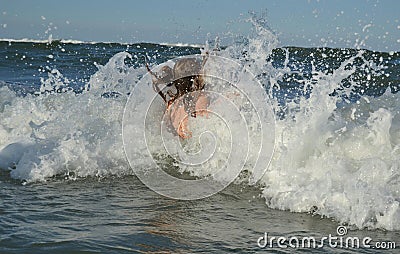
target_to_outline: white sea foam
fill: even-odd
[[[358,103],[349,105],[342,109],[337,107],[340,98],[330,95],[342,80],[346,78],[354,72],[355,68],[348,68],[360,54],[343,62],[339,68],[328,74],[312,69],[313,80],[305,80],[305,84],[313,89],[310,98],[304,98],[296,103],[288,103],[285,118],[276,121],[276,146],[273,159],[267,172],[260,183],[263,189],[262,194],[269,207],[297,212],[312,212],[360,228],[382,228],[392,230],[400,230],[400,137],[400,98],[398,94],[391,94],[389,89],[383,96],[376,98],[364,96]],[[270,87],[279,87],[278,80],[283,73],[291,71],[285,67],[277,71],[264,58],[250,57],[250,68],[266,72],[264,83],[270,82]],[[265,31],[259,26],[258,36],[241,50],[249,52],[271,52],[275,38],[271,38],[272,34]]]
[[[399,95],[388,92],[377,98],[363,96],[357,104],[350,104],[343,108],[337,107],[339,98],[329,95],[337,85],[355,70],[345,67],[355,59],[351,58],[332,73],[328,74],[313,70],[313,79],[304,82],[313,89],[310,98],[288,103],[285,118],[277,120],[275,153],[267,172],[259,183],[263,197],[269,207],[297,212],[313,212],[359,228],[381,228],[389,230],[400,230],[400,108]],[[5,86],[0,87],[0,167],[9,169],[13,178],[34,181],[45,180],[56,175],[95,176],[133,174],[124,155],[121,133],[122,114],[129,91],[145,72],[144,68],[134,69],[125,65],[124,60],[130,54],[123,52],[114,56],[92,76],[86,90],[81,95],[69,91],[62,93],[51,93],[51,87],[64,87],[67,82],[58,71],[51,72],[48,79],[42,82],[42,94],[19,97]],[[275,36],[257,22],[256,34],[246,43],[229,47],[218,54],[235,58],[255,73],[265,73],[264,85],[279,87],[278,81],[284,73],[291,73],[287,66],[276,70],[265,58],[278,44]],[[218,121],[212,121],[214,130],[223,135],[224,127],[219,128]],[[201,176],[209,174],[206,168],[200,168],[194,175]],[[150,99],[154,94],[143,94],[143,100]],[[102,96],[113,92],[118,96]],[[280,106],[273,101],[277,111]],[[199,118],[198,123],[208,120]]]
[[[130,55],[124,52],[114,55],[105,66],[99,66],[100,71],[92,76],[90,82],[90,90],[78,95],[71,91],[60,93],[53,93],[51,87],[63,87],[68,83],[56,69],[49,73],[49,78],[42,81],[41,94],[38,96],[29,94],[25,97],[18,97],[6,86],[0,87],[0,114],[2,120],[0,124],[0,150],[1,167],[11,169],[11,176],[15,178],[30,181],[45,180],[49,177],[71,173],[77,176],[99,176],[111,174],[121,174],[130,173],[123,151],[121,135],[121,125],[122,113],[126,100],[126,88],[132,85],[144,69],[131,70],[123,65],[123,60]],[[109,98],[101,95],[117,91],[121,94],[117,97]]]

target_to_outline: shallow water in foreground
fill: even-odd
[[[313,237],[317,240],[329,235],[336,236],[337,223],[329,219],[302,213],[294,213],[267,208],[257,189],[240,185],[231,186],[220,193],[204,200],[190,201],[180,201],[168,199],[155,193],[147,188],[134,176],[119,178],[108,177],[101,179],[94,178],[71,181],[58,180],[41,183],[21,185],[2,175],[0,180],[3,187],[0,191],[1,202],[0,207],[0,253],[41,253],[45,252],[80,253],[149,253],[158,252],[171,253],[211,252],[218,253],[231,251],[241,253],[251,253],[263,250],[286,253],[302,250],[314,253],[376,253],[377,249],[332,248],[327,245],[322,248],[286,249],[275,247],[260,248],[256,241],[267,232],[269,236],[283,237]],[[376,241],[400,241],[400,231],[364,230],[349,230],[348,236],[369,237]],[[395,249],[384,253],[397,253]]]

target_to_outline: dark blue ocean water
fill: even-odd
[[[264,179],[255,187],[244,183],[235,183],[216,195],[197,201],[183,201],[166,198],[150,190],[134,176],[121,149],[120,121],[123,107],[130,90],[124,89],[135,84],[136,80],[126,80],[130,77],[141,78],[144,74],[144,57],[154,66],[179,56],[200,54],[200,47],[145,43],[126,45],[109,43],[21,42],[0,41],[0,253],[214,253],[235,252],[242,253],[271,252],[288,253],[304,251],[314,253],[377,253],[377,248],[342,248],[325,245],[320,248],[281,248],[276,244],[264,248],[258,247],[257,240],[265,235],[280,237],[314,237],[320,244],[322,238],[337,234],[337,226],[342,225],[349,229],[347,236],[363,238],[370,237],[373,242],[396,242],[397,250],[384,250],[389,253],[397,253],[400,243],[400,123],[399,118],[400,52],[375,52],[359,49],[301,48],[293,47],[275,48],[260,65],[248,44],[220,49],[219,51],[241,56],[235,60],[251,67],[274,102],[278,133],[290,133],[277,139],[277,155]],[[130,54],[122,63],[113,60],[121,51]],[[335,97],[332,110],[323,103]],[[313,147],[312,142],[318,143],[320,136],[324,141]],[[337,162],[337,171],[328,167]],[[297,154],[308,149],[309,153]]]

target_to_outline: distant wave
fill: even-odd
[[[54,43],[75,44],[111,44],[128,45],[149,44],[156,44],[165,46],[176,47],[186,47],[201,48],[205,46],[201,44],[179,43],[170,43],[162,42],[164,43],[142,42],[132,43],[110,42],[102,42],[90,41],[86,41],[67,39],[50,39],[52,40],[46,39],[40,40],[36,39],[32,39],[26,38],[18,39],[0,38],[0,42],[5,42],[18,43],[22,42],[31,43],[50,43],[48,44]]]
[[[16,39],[0,38],[0,41],[11,42],[18,42],[37,43],[46,43],[59,42],[71,44],[96,44],[100,42],[89,42],[77,40],[62,40],[54,39],[50,40],[46,39],[47,40],[27,39],[29,38]]]
[[[181,43],[159,43],[159,44],[164,46],[179,47],[189,47],[198,48],[202,48],[205,46],[202,44],[197,44]]]

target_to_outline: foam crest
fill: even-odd
[[[276,141],[274,154],[268,170],[259,183],[262,189],[262,195],[269,207],[296,212],[308,212],[331,218],[358,228],[382,228],[390,230],[400,230],[399,194],[400,190],[400,141],[399,136],[400,120],[399,95],[390,93],[389,87],[384,95],[379,97],[361,96],[354,103],[348,100],[356,88],[362,92],[374,83],[370,77],[364,89],[348,78],[357,71],[355,62],[363,63],[362,68],[374,67],[372,72],[386,68],[368,61],[364,51],[360,50],[354,55],[343,59],[335,58],[339,65],[330,71],[322,71],[316,60],[311,58],[310,76],[300,74],[292,69],[289,63],[290,55],[286,49],[286,59],[281,67],[275,67],[269,61],[272,51],[278,44],[277,38],[269,30],[264,19],[253,17],[251,21],[255,28],[255,35],[244,42],[227,48],[222,54],[228,54],[238,58],[260,78],[270,93],[276,113],[283,113],[276,123]],[[296,96],[296,92],[282,86],[286,75],[294,75],[297,82],[303,86],[303,91]],[[350,81],[350,86],[342,87],[345,80]],[[282,104],[280,96],[284,96],[285,100]]]
[[[220,57],[213,55],[208,55],[202,78],[205,82],[203,91],[193,91],[185,95],[194,98],[205,98],[209,104],[206,108],[196,109],[199,116],[176,119],[174,115],[182,116],[187,113],[180,113],[184,105],[180,105],[180,99],[175,100],[167,113],[160,97],[151,88],[152,81],[149,75],[144,76],[132,91],[125,110],[123,125],[124,146],[129,161],[137,176],[149,187],[159,193],[169,197],[181,199],[198,199],[214,194],[221,190],[237,178],[244,168],[251,176],[254,183],[260,177],[267,167],[273,150],[274,128],[274,115],[267,103],[266,93],[250,72],[241,65],[231,59]],[[164,172],[165,167],[160,159],[170,158],[181,173],[187,173],[198,178],[192,181],[188,181],[171,176]],[[174,124],[187,120],[189,127],[191,138],[183,140],[169,132],[167,123],[169,118],[170,111],[172,128],[179,129]],[[201,63],[201,56],[194,55],[172,60],[166,64],[174,63],[174,67],[183,62],[194,61]],[[186,73],[186,78],[200,75],[195,68],[192,73]],[[146,142],[135,142],[144,138]],[[161,69],[167,66],[157,66]],[[161,89],[168,89],[167,85]]]
[[[343,99],[339,96],[331,96],[342,81],[355,72],[354,68],[348,68],[363,53],[359,54],[345,61],[332,73],[325,73],[312,69],[312,79],[304,82],[312,91],[308,98],[302,97],[297,101],[287,103],[286,108],[287,116],[277,121],[276,149],[269,170],[262,180],[263,195],[270,207],[298,212],[309,212],[332,218],[338,221],[352,225],[358,228],[374,228],[378,227],[393,230],[399,229],[399,198],[398,193],[400,189],[399,174],[400,159],[398,136],[398,128],[399,110],[398,95],[391,94],[389,90],[380,98],[364,96],[356,104],[348,104],[343,108],[338,107]],[[272,84],[278,81],[273,77],[268,77]]]
[[[121,133],[121,124],[123,108],[126,102],[127,89],[144,70],[129,68],[123,64],[123,59],[130,56],[126,53],[120,53],[111,58],[105,66],[98,66],[99,71],[91,77],[88,88],[82,93],[77,94],[71,90],[62,88],[68,88],[68,82],[57,69],[50,72],[48,79],[42,80],[41,93],[37,95],[28,94],[24,97],[18,97],[6,87],[1,87],[0,94],[2,98],[1,111],[0,137],[1,157],[1,168],[10,170],[13,178],[29,181],[45,180],[49,177],[59,176],[74,177],[117,175],[131,173],[123,152]]]

